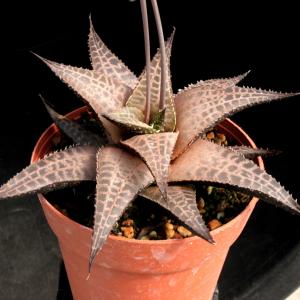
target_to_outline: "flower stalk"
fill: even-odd
[[[142,15],[143,26],[144,38],[145,51],[146,69],[146,99],[144,115],[145,115],[145,123],[149,125],[150,117],[150,113],[151,93],[151,87],[150,70],[151,72],[150,66],[151,62],[150,53],[150,45],[149,28],[148,17],[146,0],[140,0],[141,11]]]
[[[163,110],[165,107],[165,101],[166,81],[167,75],[166,54],[164,38],[164,37],[160,15],[158,7],[157,2],[156,0],[151,0],[154,16],[155,18],[158,35],[161,54],[161,77],[160,94],[159,111]]]

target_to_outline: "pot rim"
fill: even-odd
[[[117,241],[128,243],[144,244],[151,245],[160,245],[178,244],[184,242],[193,242],[201,237],[195,236],[182,239],[154,240],[145,240],[129,239],[125,237],[117,236],[110,234],[108,238],[112,240]],[[53,123],[43,132],[36,143],[32,153],[30,162],[32,163],[40,159],[40,153],[53,137],[53,135],[57,134],[59,130],[55,124]],[[87,231],[92,235],[92,228],[83,225],[75,221],[68,217],[63,214],[52,205],[46,198],[42,193],[37,193],[39,200],[55,213],[55,215],[63,221],[71,224],[79,229]],[[241,212],[234,218],[228,222],[210,232],[213,237],[224,231],[228,228],[233,226],[237,222],[239,218],[242,218],[246,211],[250,209],[255,206],[259,199],[258,197],[253,197],[249,202],[242,212]],[[244,138],[250,144],[248,145],[254,148],[257,148],[254,142],[244,130],[234,122],[227,117],[224,121],[234,128],[237,132],[241,133]],[[87,111],[87,107],[83,106],[72,111],[65,115],[71,117],[77,116],[79,113]],[[264,164],[262,158],[258,156],[257,163],[261,169],[264,169]]]

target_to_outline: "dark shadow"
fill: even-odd
[[[69,283],[67,275],[64,264],[62,261],[60,268],[59,281],[57,295],[57,300],[73,300],[73,299]]]

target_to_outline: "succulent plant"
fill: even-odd
[[[75,145],[64,150],[55,152],[32,164],[16,175],[0,188],[0,199],[25,195],[31,193],[42,193],[76,184],[82,181],[96,181],[94,224],[89,267],[105,242],[114,224],[131,201],[139,194],[159,204],[169,210],[197,235],[213,243],[210,233],[197,209],[195,189],[186,183],[200,182],[229,186],[242,190],[295,213],[300,214],[300,207],[290,194],[273,178],[247,157],[264,154],[263,150],[250,149],[243,147],[225,147],[212,143],[205,138],[206,133],[225,118],[245,108],[258,104],[299,95],[299,93],[281,93],[246,87],[236,86],[249,72],[232,78],[200,81],[174,94],[172,90],[170,74],[170,60],[174,31],[165,43],[156,0],[151,1],[157,25],[160,47],[154,58],[150,62],[150,48],[146,1],[141,1],[145,40],[146,68],[138,78],[106,46],[95,31],[90,20],[89,50],[92,66],[91,70],[60,64],[38,56],[58,77],[78,93],[95,113],[106,135],[98,136],[82,128],[79,124],[60,115],[45,103],[48,110],[58,127],[74,140]]]

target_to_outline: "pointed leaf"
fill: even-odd
[[[118,144],[121,138],[121,133],[120,128],[119,128],[114,124],[103,116],[99,116],[99,120],[104,128],[105,128],[107,134],[107,138],[108,138],[110,144]]]
[[[144,118],[143,112],[137,108],[133,107],[124,107],[116,111],[109,114],[105,114],[104,117],[118,125],[126,128],[137,133],[155,133],[158,131],[157,130],[147,124],[143,122]]]
[[[105,76],[104,74],[95,73],[94,71],[61,64],[48,60],[36,55],[38,57],[63,81],[66,83],[87,101],[87,102],[99,116],[102,114],[111,112],[123,106],[125,101],[131,92],[131,89],[114,78]]]
[[[51,154],[24,169],[0,188],[0,199],[24,195],[33,193],[50,191],[74,184],[84,180],[95,180],[96,172],[96,155],[97,147],[93,146],[77,146]]]
[[[41,97],[44,104],[49,114],[57,126],[69,137],[74,141],[74,143],[82,145],[89,144],[100,146],[107,144],[107,140],[105,138],[95,134],[85,129],[81,125],[76,122],[71,120],[64,116],[59,114],[48,105],[45,100]]]
[[[177,139],[178,133],[166,132],[165,133],[149,134],[135,136],[129,139],[121,142],[125,145],[129,147],[138,153],[143,159],[146,163],[152,173],[161,192],[165,200],[167,200],[167,183],[169,166],[172,152],[175,145]]]
[[[141,159],[136,156],[130,154],[121,149],[114,147],[106,147],[99,150],[97,157],[97,175],[96,198],[94,222],[94,227],[92,239],[92,246],[89,265],[90,267],[97,253],[102,247],[110,232],[114,224],[119,218],[128,204],[133,200],[138,193],[140,191],[153,182],[153,177],[147,167]]]
[[[140,193],[140,195],[152,201],[157,203],[163,207],[171,212],[196,233],[198,235],[208,241],[213,243],[213,240],[198,210],[196,203],[196,194],[195,190],[189,187],[181,186],[168,186],[167,195],[168,193],[168,201],[165,201],[161,194],[159,190],[156,186],[151,186],[146,189]]]
[[[280,154],[280,151],[278,150],[270,150],[266,149],[256,148],[255,149],[247,146],[229,146],[231,147],[226,147],[229,149],[236,152],[236,153],[240,154],[249,159],[254,159],[259,156],[272,156]]]
[[[170,170],[169,181],[202,181],[212,183],[228,184],[234,187],[240,188],[260,197],[263,196],[262,200],[266,200],[276,205],[281,206],[286,209],[300,214],[300,207],[288,192],[272,177],[262,170],[253,162],[234,152],[216,144],[204,140],[198,139],[191,147],[171,164]]]
[[[93,68],[95,71],[104,74],[104,75],[113,77],[119,80],[119,81],[133,89],[137,85],[138,79],[120,59],[110,51],[100,38],[95,31],[90,16],[90,25],[89,42],[88,40],[90,57]]]
[[[232,87],[236,85],[246,77],[250,72],[251,71],[247,71],[247,72],[237,76],[229,78],[221,78],[217,79],[201,80],[199,81],[195,84],[191,84],[187,87],[182,90],[181,90],[175,95],[177,96],[188,91],[193,89],[196,88],[202,91],[206,90],[225,89],[229,87]]]
[[[252,88],[240,87],[235,86],[224,89],[219,89],[203,91],[199,88],[192,89],[176,96],[175,101],[177,120],[177,130],[180,132],[174,153],[173,158],[175,158],[187,149],[188,145],[198,138],[198,136],[204,133],[228,116],[250,106],[294,96],[299,95],[295,93],[279,93],[271,91],[260,90]]]
[[[167,64],[168,68],[167,72],[166,97],[166,103],[165,122],[164,131],[174,131],[175,126],[176,122],[176,118],[174,105],[172,88],[171,84],[170,65],[170,60],[172,44],[175,31],[174,31],[166,42],[166,48]],[[150,117],[152,118],[159,110],[160,88],[161,69],[160,65],[161,55],[159,50],[154,57],[151,63],[151,72],[150,76],[151,84],[151,110]],[[144,112],[146,99],[146,71],[144,71],[140,77],[139,82],[132,94],[127,101],[126,106],[139,108],[140,110]]]

